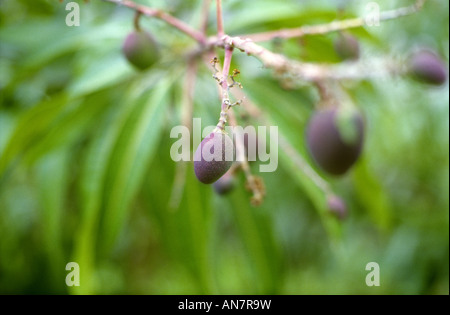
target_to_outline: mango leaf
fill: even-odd
[[[199,294],[214,294],[218,293],[214,275],[217,270],[214,268],[213,243],[215,231],[215,212],[211,206],[210,197],[211,187],[200,183],[195,176],[192,162],[176,162],[185,164],[184,187],[178,208],[167,208],[170,201],[171,189],[161,189],[161,187],[171,187],[175,176],[174,171],[176,164],[170,158],[169,153],[171,143],[168,141],[160,144],[160,150],[163,154],[156,155],[150,166],[141,194],[147,198],[147,206],[152,217],[153,226],[162,232],[160,236],[167,250],[167,254],[171,255],[175,261],[185,266],[190,276],[190,287],[187,292],[177,288],[176,293]]]
[[[245,185],[241,182],[241,186],[236,193],[231,196],[229,207],[225,210],[232,211],[234,220],[247,253],[246,259],[252,278],[254,284],[252,285],[251,292],[258,292],[258,294],[277,294],[277,288],[279,287],[280,265],[279,252],[278,244],[275,240],[274,232],[272,224],[273,214],[271,211],[264,211],[263,208],[255,207],[248,204],[248,195],[242,187]]]
[[[124,97],[118,99],[112,107],[99,123],[97,131],[94,135],[94,138],[89,145],[82,163],[81,177],[79,183],[79,188],[81,208],[79,232],[75,240],[73,256],[73,261],[76,261],[83,266],[83,271],[80,275],[80,281],[83,285],[71,287],[71,291],[76,294],[89,294],[95,292],[94,277],[98,226],[100,220],[102,204],[102,194],[105,184],[106,174],[108,167],[108,161],[120,132],[130,114],[138,104],[132,92]],[[128,106],[117,106],[123,103]]]
[[[338,244],[341,238],[341,226],[337,219],[330,214],[327,205],[327,197],[323,190],[318,187],[313,180],[297,166],[289,152],[286,152],[280,149],[280,166],[285,168],[286,170],[303,190],[305,192],[320,216],[323,225],[331,241],[336,245]]]
[[[40,226],[42,233],[44,250],[51,265],[50,282],[61,290],[65,289],[61,280],[64,276],[64,269],[61,267],[65,265],[66,258],[63,251],[63,219],[67,208],[65,204],[65,197],[68,192],[70,163],[69,162],[69,151],[66,147],[47,155],[39,161],[36,167],[36,176],[41,208],[41,215]]]
[[[182,232],[181,236],[184,244],[182,252],[185,262],[190,269],[195,279],[197,279],[198,285],[202,294],[209,294],[214,293],[215,282],[213,284],[213,275],[211,250],[212,218],[212,209],[208,206],[208,194],[204,192],[210,188],[200,183],[195,177],[192,163],[188,163],[186,175],[186,184],[183,198],[179,208],[175,215],[177,215],[177,226]]]
[[[355,166],[353,173],[354,186],[358,196],[359,201],[367,211],[369,215],[377,226],[384,230],[388,230],[392,227],[393,221],[393,212],[388,196],[377,178],[372,174],[368,168],[366,160],[363,157]]]
[[[103,55],[101,59],[89,64],[68,89],[69,93],[72,97],[88,94],[98,90],[110,87],[115,84],[126,81],[134,74],[133,70],[123,57],[118,54]]]
[[[68,101],[67,95],[64,92],[48,100],[46,100],[36,105],[24,113],[17,121],[16,126],[9,139],[0,157],[0,178],[10,165],[10,164],[22,154],[27,147],[39,139],[42,135],[47,130],[54,120],[63,110]]]
[[[252,6],[244,6],[239,9],[231,9],[233,22],[226,26],[230,33],[239,32],[248,32],[248,31],[256,28],[263,29],[277,29],[277,25],[283,25],[283,27],[297,27],[309,22],[317,20],[328,20],[333,18],[336,16],[336,12],[331,9],[317,10],[303,10],[302,6],[287,1],[274,3],[274,2],[262,0],[258,2],[258,5]]]
[[[41,156],[54,149],[60,146],[75,142],[87,134],[89,129],[93,127],[93,125],[97,123],[98,117],[102,115],[104,108],[109,105],[108,99],[105,98],[105,94],[99,93],[99,94],[74,102],[69,107],[64,114],[60,115],[39,139],[33,142],[26,152],[23,159],[25,164],[31,164]]]
[[[107,180],[108,184],[105,188],[105,211],[102,224],[102,240],[106,251],[112,249],[114,243],[124,223],[131,200],[137,191],[145,173],[145,170],[152,157],[156,152],[160,134],[163,125],[164,109],[167,105],[167,94],[172,83],[169,79],[162,80],[140,99],[140,103],[131,115],[126,123],[116,144],[109,163],[108,176]]]

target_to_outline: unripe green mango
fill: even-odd
[[[157,43],[151,34],[147,32],[142,30],[138,31],[137,30],[128,34],[124,42],[122,49],[124,54],[128,61],[138,69],[143,70],[147,69],[156,63],[159,59],[160,55],[159,48]]]

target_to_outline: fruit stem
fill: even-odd
[[[317,88],[319,95],[320,99],[318,103],[317,102],[317,107],[320,109],[331,108],[329,107],[334,107],[338,104],[336,104],[336,100],[332,94],[329,90],[329,86],[327,86],[327,82],[325,82],[321,80],[318,80],[314,82]]]
[[[227,82],[233,52],[233,48],[228,45],[225,49],[224,63],[223,65],[222,78],[220,82],[222,96],[221,111],[219,121],[213,132],[220,132],[225,133],[225,127],[227,120],[228,116],[227,112],[230,106],[229,94],[228,89],[229,91],[228,80]]]
[[[264,183],[261,178],[252,174],[247,158],[245,154],[245,149],[243,141],[240,137],[236,137],[236,152],[240,154],[238,158],[241,167],[244,172],[246,179],[246,183],[247,189],[251,191],[252,195],[251,202],[253,206],[259,206],[263,201],[265,193]],[[233,111],[230,111],[230,123],[233,127],[237,127],[237,121]]]
[[[218,123],[213,131],[213,132],[220,133],[226,133],[225,131],[225,127],[228,117],[228,115],[226,111],[222,110],[220,114],[219,122]]]
[[[142,14],[141,11],[137,11],[135,12],[134,21],[134,27],[136,31],[141,31],[140,22],[140,18]]]
[[[227,46],[225,49],[224,64],[223,63],[222,79],[221,83],[222,93],[222,111],[226,111],[227,110],[230,103],[229,99],[228,90],[228,79],[230,68],[233,51],[233,49],[231,46]]]

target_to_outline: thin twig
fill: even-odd
[[[329,23],[311,26],[304,26],[296,28],[279,30],[267,32],[246,35],[240,36],[246,38],[254,42],[270,40],[274,38],[290,38],[301,37],[307,35],[313,35],[324,34],[341,30],[360,27],[367,25],[366,18],[361,17],[338,21],[334,21]],[[129,0],[103,0],[103,1],[125,6],[140,12],[144,15],[157,18],[162,20],[173,26],[194,39],[200,43],[205,42],[205,36],[201,32],[194,29],[180,20],[161,10],[152,8],[142,5],[137,4]],[[380,12],[379,21],[385,21],[395,19],[416,13],[421,10],[427,0],[416,0],[415,4],[405,7]],[[217,12],[218,38],[220,38],[225,34],[224,30],[222,12],[222,5],[221,0],[217,0]],[[224,46],[219,43],[215,46]],[[239,36],[234,38],[241,38]]]
[[[132,1],[126,0],[103,0],[103,1],[125,6],[136,11],[140,12],[144,15],[157,18],[164,21],[189,36],[195,40],[200,43],[205,42],[205,36],[200,32],[194,29],[184,22],[161,10],[152,8],[142,5],[137,4]]]
[[[251,201],[254,206],[259,206],[263,201],[264,196],[265,192],[261,186],[261,179],[252,174],[247,158],[245,154],[245,149],[244,144],[241,137],[235,137],[236,145],[236,152],[241,156],[237,156],[237,160],[239,161],[241,167],[244,172],[246,178],[246,182],[248,186],[248,189],[252,192],[252,196]],[[237,123],[233,109],[228,112],[229,120],[231,126],[236,127]]]
[[[203,0],[203,3],[200,22],[200,30],[206,39],[207,34],[207,30],[209,19],[209,11],[211,3],[211,0]]]
[[[225,34],[224,29],[223,21],[222,8],[222,1],[220,0],[216,0],[217,19],[217,33],[219,38],[220,38]]]
[[[347,29],[362,27],[367,25],[367,19],[364,17],[358,17],[318,25],[297,27],[299,28],[284,29],[266,32],[244,35],[245,37],[250,39],[255,42],[268,41],[277,38],[282,38],[286,39],[291,38],[298,38],[307,35],[320,35]],[[413,14],[421,10],[426,0],[419,0],[413,5],[409,6],[387,11],[380,12],[379,21],[386,21]]]
[[[336,99],[333,95],[330,90],[330,86],[331,84],[329,80],[325,81],[326,80],[322,81],[318,81],[314,83],[317,88],[319,95],[320,99],[318,103],[317,104],[317,108],[322,109],[323,109],[336,106]]]
[[[140,11],[136,11],[135,14],[133,22],[135,30],[138,31],[142,30],[141,29],[140,24],[140,18],[142,14]]]
[[[369,63],[365,60],[351,63],[331,64],[321,64],[302,62],[290,59],[281,54],[277,54],[259,45],[248,39],[243,39],[239,37],[232,37],[226,34],[222,39],[212,38],[208,45],[221,47],[230,46],[236,48],[245,53],[253,56],[260,60],[266,68],[274,69],[278,75],[285,74],[302,81],[314,82],[326,79],[342,80],[345,79],[362,79],[389,75],[401,72],[400,69],[385,59],[379,59],[373,58]]]
[[[227,121],[228,117],[227,111],[229,107],[230,103],[228,89],[228,76],[230,68],[233,51],[233,48],[229,46],[225,47],[224,65],[223,63],[222,77],[219,82],[220,83],[222,100],[221,98],[221,109],[219,121],[216,127],[216,131],[218,130],[225,131],[225,125]]]
[[[386,63],[385,60],[371,60],[371,65],[363,61],[349,64],[329,65],[301,62],[289,59],[283,55],[274,53],[257,44],[251,38],[232,37],[228,35],[210,37],[206,39],[205,35],[201,32],[193,29],[188,25],[161,10],[155,9],[140,5],[128,0],[102,0],[123,5],[138,11],[147,16],[153,16],[162,20],[175,27],[189,36],[193,38],[203,45],[190,53],[191,56],[205,53],[215,47],[227,49],[236,48],[259,59],[266,68],[270,68],[275,70],[277,74],[290,76],[293,79],[310,82],[316,82],[320,80],[329,79],[339,80],[346,79],[360,79],[383,76],[401,73],[402,69],[397,65]],[[332,22],[327,24],[308,27],[310,32],[324,33],[344,28],[362,26],[363,19],[351,19],[338,22]],[[418,12],[422,7],[426,0],[418,0],[414,5],[389,11],[382,12],[380,16],[380,20],[388,20]],[[221,12],[221,2],[218,0],[218,8]],[[223,25],[223,21],[218,21],[218,23]],[[306,27],[302,27],[304,32]]]
[[[225,52],[222,75],[224,75],[223,76],[221,84],[222,92],[222,104],[221,108],[224,112],[227,108],[227,100],[229,100],[228,89],[228,79],[230,68],[233,51],[233,47],[227,47],[225,48]]]

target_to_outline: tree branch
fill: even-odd
[[[367,19],[364,17],[357,17],[359,18],[345,19],[347,20],[334,21],[329,23],[311,26],[305,26],[289,29],[284,29],[273,31],[244,35],[245,37],[250,39],[255,42],[266,41],[276,38],[282,38],[286,39],[291,38],[298,38],[307,35],[316,35],[325,34],[337,31],[354,28],[362,27],[366,25]],[[380,12],[379,21],[386,21],[413,14],[421,10],[426,0],[417,0],[416,3],[410,6],[387,11]]]
[[[216,0],[217,20],[217,28],[218,32],[217,33],[219,38],[223,36],[225,34],[224,31],[223,19],[222,10],[222,1],[220,0]]]
[[[259,59],[266,68],[274,69],[276,73],[290,76],[294,79],[311,82],[315,82],[319,80],[328,79],[340,80],[343,79],[358,79],[383,76],[401,73],[402,69],[395,65],[390,63],[385,60],[372,60],[369,65],[366,61],[355,63],[347,63],[336,65],[330,65],[307,63],[291,60],[283,55],[274,53],[257,44],[251,38],[232,37],[228,35],[210,37],[206,40],[205,35],[179,20],[161,10],[155,9],[140,5],[128,0],[102,0],[104,1],[123,5],[140,12],[144,15],[155,17],[163,20],[199,42],[202,46],[190,54],[192,55],[203,54],[204,52],[216,47],[227,49],[227,47],[236,48]],[[282,36],[302,36],[307,33],[312,34],[323,34],[329,32],[347,28],[363,26],[366,21],[362,18],[346,20],[320,25],[303,27],[296,29],[289,30]],[[417,0],[415,4],[411,6],[389,11],[385,11],[380,14],[380,20],[388,20],[412,14],[420,10],[424,4],[426,0]],[[221,1],[217,0],[217,6],[218,19],[218,33],[221,34],[223,29]],[[252,36],[259,35],[254,33]],[[283,31],[275,31],[279,33]]]
[[[244,144],[241,137],[235,137],[236,143],[236,151],[239,152],[240,157],[237,157],[241,167],[244,172],[246,179],[246,183],[249,189],[252,193],[251,201],[252,205],[257,206],[261,205],[264,199],[265,189],[262,187],[263,185],[262,179],[252,174],[247,158],[245,155],[245,149]],[[234,112],[230,109],[229,114],[230,125],[234,127],[238,126],[235,116]]]
[[[134,3],[133,1],[125,0],[103,0],[103,1],[117,4],[118,5],[122,5],[139,12],[144,15],[157,18],[164,21],[195,40],[200,43],[205,42],[205,36],[200,32],[190,27],[189,25],[182,21],[161,10],[152,8]]]
[[[203,0],[203,3],[201,15],[200,29],[205,38],[206,38],[207,34],[207,30],[209,19],[209,12],[211,1],[212,0]]]
[[[231,63],[233,48],[229,46],[225,47],[224,65],[223,63],[222,78],[216,76],[220,72],[216,67],[217,64],[221,62],[215,57],[211,61],[215,70],[213,77],[219,82],[219,86],[221,91],[220,96],[221,94],[221,109],[219,121],[216,127],[215,131],[220,131],[218,130],[224,131],[228,116],[227,112],[230,106],[229,94],[228,89],[229,91],[228,80],[228,75]]]
[[[335,64],[320,64],[301,62],[287,58],[283,55],[274,53],[248,39],[243,39],[239,37],[232,37],[226,35],[220,39],[210,38],[209,46],[223,47],[230,46],[238,49],[248,55],[252,55],[261,61],[265,67],[275,70],[277,74],[285,74],[302,81],[315,82],[319,80],[328,79],[340,80],[347,79],[359,79],[375,77],[381,77],[401,72],[401,69],[388,59],[378,59],[374,58],[370,61],[363,60],[358,62]]]
[[[227,99],[229,102],[228,87],[228,79],[233,51],[232,47],[229,46],[225,48],[225,52],[223,68],[222,74],[223,76],[221,84],[222,92],[222,102],[221,109],[222,111],[226,111],[229,104],[227,104]]]

